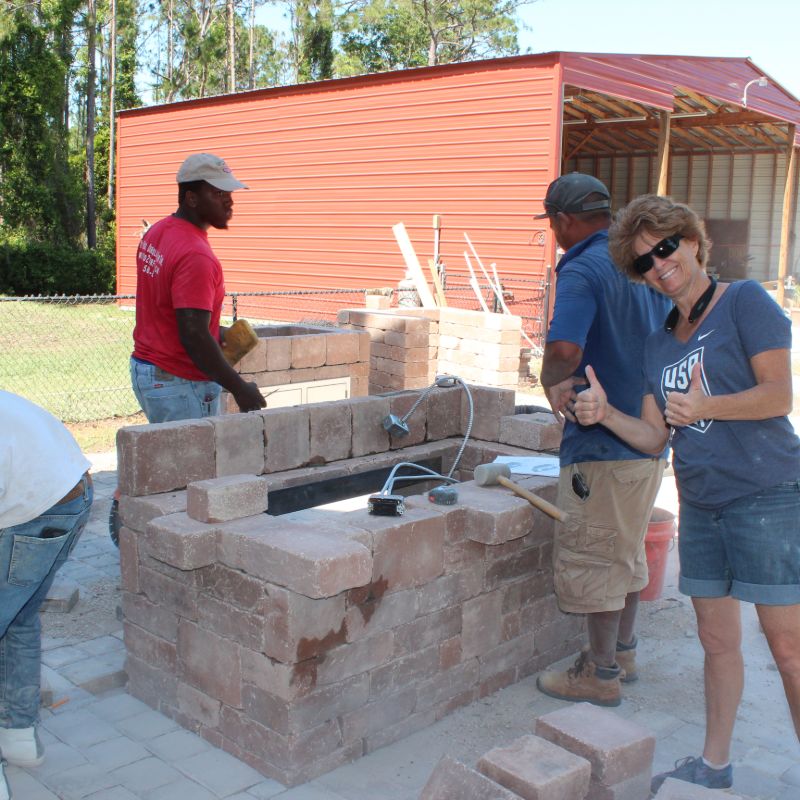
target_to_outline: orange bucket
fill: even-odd
[[[645,549],[649,575],[649,583],[640,593],[640,600],[655,600],[661,597],[664,583],[668,554],[676,533],[675,528],[675,515],[664,509],[654,508],[647,529],[645,540]]]

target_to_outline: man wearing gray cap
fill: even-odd
[[[642,369],[644,340],[665,320],[670,307],[664,298],[642,284],[631,283],[609,259],[607,230],[611,221],[610,196],[605,184],[592,176],[572,172],[550,183],[544,202],[545,212],[535,218],[547,220],[559,246],[566,251],[558,263],[554,312],[549,328],[540,379],[555,415],[564,426],[560,451],[559,506],[569,514],[569,521],[558,527],[554,543],[554,575],[556,595],[562,612],[586,614],[589,644],[567,672],[544,672],[537,681],[540,691],[559,698],[615,707],[621,700],[621,683],[637,679],[635,659],[635,622],[639,593],[648,583],[643,540],[665,462],[635,450],[600,425],[580,427],[572,413],[576,391],[585,388],[584,368],[588,365],[609,378],[606,391],[634,416],[639,414],[643,390]]]
[[[266,405],[256,383],[245,381],[225,360],[221,347],[225,337],[220,318],[225,289],[222,268],[209,243],[207,233],[208,228],[227,229],[233,207],[232,191],[249,188],[237,179],[223,159],[209,153],[198,153],[186,158],[177,173],[179,207],[176,212],[151,226],[141,239],[137,254],[136,324],[133,335],[134,347],[130,365],[133,390],[150,423],[206,417],[218,414],[221,386],[231,392],[241,411],[255,410]]]

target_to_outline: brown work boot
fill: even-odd
[[[617,706],[621,704],[620,668],[618,664],[612,667],[599,667],[588,658],[588,652],[581,652],[573,667],[569,668],[565,672],[549,671],[542,673],[537,679],[537,685],[540,691],[549,696],[570,701],[581,701],[603,706]]]
[[[632,683],[638,680],[639,677],[636,662],[636,647],[638,640],[636,636],[630,645],[625,645],[618,641],[616,646],[615,659],[621,670],[619,677],[621,683]],[[587,644],[581,649],[581,653],[588,655],[591,647]]]
[[[636,662],[636,649],[638,640],[636,636],[628,646],[618,641],[617,641],[615,658],[617,663],[621,668],[620,681],[623,683],[632,683],[638,680],[639,677]]]

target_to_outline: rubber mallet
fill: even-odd
[[[535,507],[560,522],[566,522],[568,517],[566,513],[557,507],[510,480],[511,470],[507,464],[497,463],[490,463],[477,466],[474,471],[474,480],[477,486],[486,486],[501,485],[509,489],[518,496],[525,499]]]

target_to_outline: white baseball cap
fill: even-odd
[[[234,191],[238,189],[248,189],[249,187],[234,176],[230,168],[223,159],[215,155],[207,153],[198,153],[188,156],[177,171],[176,180],[178,184],[202,180],[223,191]]]

